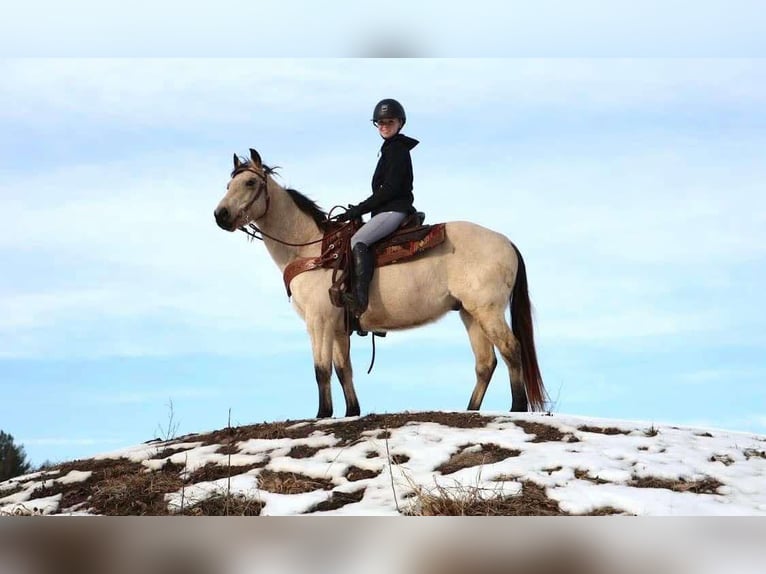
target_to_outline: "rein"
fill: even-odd
[[[261,195],[265,193],[266,199],[266,208],[260,217],[265,216],[268,212],[270,205],[270,196],[267,189],[267,179],[265,175],[248,165],[233,172],[232,177],[246,171],[250,172],[258,176],[261,180],[261,185],[250,201],[243,208],[244,213],[250,208]],[[264,232],[253,223],[248,223],[249,230],[244,226],[237,228],[245,233],[252,239],[257,239],[263,241],[264,236],[280,244],[293,247],[299,247],[311,245],[321,242],[323,239],[321,236],[318,240],[301,243],[293,243],[281,240]]]
[[[253,223],[248,223],[249,230],[244,226],[238,227],[239,230],[244,232],[251,238],[263,241],[263,236],[283,245],[295,247],[299,247],[311,245],[321,242],[324,239],[321,237],[317,240],[301,243],[293,243],[281,240],[264,232]]]

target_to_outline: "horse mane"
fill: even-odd
[[[300,211],[310,216],[322,232],[326,231],[328,222],[327,213],[318,206],[316,202],[293,188],[285,188],[285,190]],[[245,158],[240,158],[240,165],[232,171],[231,176],[232,177],[246,170],[252,165],[252,160]],[[278,174],[279,166],[271,167],[265,164],[261,164],[266,175],[274,175]]]
[[[312,217],[312,218],[321,231],[326,231],[328,221],[326,212],[321,209],[314,201],[296,190],[291,188],[284,189],[296,205],[299,210]]]

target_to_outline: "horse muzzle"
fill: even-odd
[[[234,219],[229,211],[227,207],[220,207],[214,210],[214,215],[217,225],[221,228],[227,231],[233,232],[236,228],[234,225]]]

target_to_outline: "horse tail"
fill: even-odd
[[[510,299],[512,330],[520,345],[521,364],[528,402],[532,410],[544,410],[547,397],[539,367],[535,347],[532,314],[532,308],[529,296],[526,269],[522,255],[516,246],[512,243],[518,262],[518,266],[515,283]]]

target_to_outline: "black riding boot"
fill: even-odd
[[[361,316],[367,308],[368,304],[368,299],[369,287],[374,271],[374,255],[366,244],[360,242],[356,243],[352,251],[354,266],[354,273],[355,277],[354,288],[354,298],[352,310],[357,317]]]

